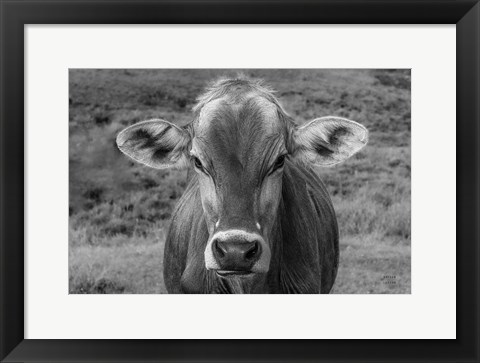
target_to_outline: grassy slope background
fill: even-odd
[[[238,70],[70,70],[69,79],[70,104],[69,123],[70,198],[69,207],[69,293],[166,293],[162,273],[163,246],[171,214],[186,185],[186,171],[150,169],[129,160],[119,152],[115,144],[116,134],[126,126],[150,118],[162,118],[180,125],[190,122],[190,110],[197,96],[208,82],[220,76],[234,76]],[[301,124],[320,116],[333,115],[353,119],[365,125],[370,131],[370,141],[366,148],[344,163],[334,167],[318,169],[330,192],[339,222],[340,236],[340,266],[334,293],[410,293],[410,209],[410,70],[242,70],[249,76],[263,78],[277,90],[277,95],[288,112]]]

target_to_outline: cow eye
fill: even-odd
[[[272,169],[276,170],[282,168],[284,165],[285,159],[285,155],[282,155],[278,157],[274,165],[274,168]]]
[[[193,157],[194,166],[198,169],[203,170],[203,166],[201,162],[198,157]]]

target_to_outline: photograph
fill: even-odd
[[[88,0],[20,1],[5,0],[0,46],[2,59],[0,133],[3,138],[0,195],[2,233],[0,237],[0,362],[14,362],[340,362],[387,363],[480,362],[479,286],[480,134],[480,0],[444,1],[276,1],[192,2],[112,0],[107,3]]]
[[[80,69],[69,68],[69,197],[68,294],[411,294],[411,69]]]

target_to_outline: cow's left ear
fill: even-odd
[[[324,166],[330,166],[341,162],[349,158],[365,146],[368,140],[368,132],[366,128],[358,123],[350,120],[338,117],[328,116],[315,119],[304,126],[297,128],[293,131],[293,156],[314,164]]]

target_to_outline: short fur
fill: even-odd
[[[272,259],[270,269],[261,283],[256,284],[256,291],[248,292],[267,293],[329,293],[333,285],[337,273],[339,256],[338,237],[338,228],[334,210],[326,188],[316,174],[308,167],[288,161],[284,169],[282,197],[274,229],[275,240],[272,247]],[[164,277],[168,293],[238,293],[245,289],[241,282],[242,277],[227,280],[217,276],[215,272],[205,270],[203,254],[208,238],[208,233],[203,214],[197,179],[193,176],[173,215],[170,230],[167,237],[164,256]],[[187,267],[187,258],[190,263]]]
[[[130,126],[118,135],[117,140],[120,150],[134,159],[151,167],[160,168],[183,165],[190,159],[197,172],[192,174],[189,183],[173,214],[164,252],[164,280],[169,293],[329,293],[335,281],[339,259],[339,242],[337,220],[328,192],[311,165],[333,165],[346,159],[359,151],[368,141],[368,131],[361,125],[353,121],[331,116],[316,119],[302,127],[296,126],[275,97],[272,90],[259,81],[242,78],[222,79],[214,83],[197,99],[198,103],[193,109],[195,119],[183,129],[162,120],[154,120]],[[268,252],[263,253],[248,275],[234,274],[227,277],[219,276],[215,270],[220,268],[210,262],[211,250],[205,252],[209,239],[218,231],[240,230],[268,237]]]

